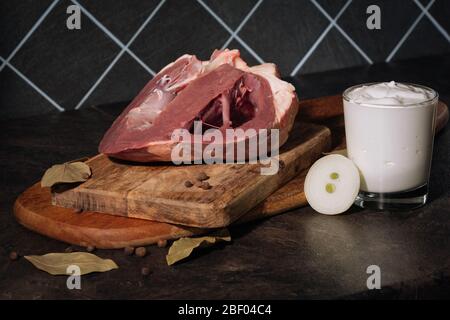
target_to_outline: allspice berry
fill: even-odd
[[[150,273],[150,269],[147,267],[142,267],[141,272],[142,275],[144,276],[148,276]]]
[[[124,253],[129,256],[133,254],[135,250],[134,247],[129,246],[124,248]]]
[[[11,252],[10,252],[9,256],[10,260],[14,261],[18,259],[18,255],[17,252],[13,251]]]
[[[94,246],[88,245],[90,246],[87,246],[86,250],[87,252],[91,252],[95,251],[96,247],[95,249],[95,246]]]
[[[135,252],[136,256],[143,257],[146,255],[147,251],[145,247],[140,247],[136,248]]]
[[[167,245],[167,240],[163,239],[159,240],[158,239],[157,246],[161,248],[168,246]]]
[[[209,177],[206,173],[202,171],[203,172],[198,173],[196,177],[197,180],[200,181],[204,181],[209,179]]]
[[[211,189],[212,187],[208,182],[204,181],[199,185],[199,188],[206,190]]]

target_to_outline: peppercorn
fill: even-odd
[[[206,181],[202,182],[199,186],[199,188],[201,188],[205,190],[211,189],[213,187],[207,182]]]
[[[148,276],[150,273],[150,269],[147,267],[142,267],[141,272],[142,275],[144,276]]]
[[[129,256],[133,254],[135,250],[134,247],[129,246],[124,248],[124,253]]]
[[[161,240],[158,240],[157,245],[158,247],[162,248],[167,246],[167,240],[163,239],[159,239]]]
[[[10,260],[14,261],[18,259],[18,255],[17,252],[13,251],[11,252],[10,252],[9,256]]]
[[[197,180],[200,181],[204,181],[209,179],[210,178],[206,173],[202,171],[203,172],[198,173],[196,177]]]
[[[137,249],[136,247],[135,254],[140,257],[144,257],[145,256],[147,252],[145,247],[138,247]]]
[[[194,184],[189,180],[188,180],[184,182],[185,187],[189,188],[193,186]]]

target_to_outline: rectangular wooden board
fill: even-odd
[[[203,228],[213,228],[227,226],[265,199],[272,193],[310,165],[325,151],[329,150],[331,143],[330,130],[323,126],[306,123],[296,122],[287,142],[280,150],[280,169],[276,175],[260,175],[260,164],[230,164],[196,165],[150,164],[139,165],[116,161],[100,154],[87,162],[93,173],[89,180],[74,188],[53,193],[52,200],[54,205],[163,222]],[[199,172],[204,172],[210,177],[208,181],[212,188],[207,190],[196,187],[187,188],[184,184],[185,180],[195,181]]]

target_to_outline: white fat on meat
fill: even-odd
[[[215,69],[224,64],[228,64],[233,66],[239,69],[244,70],[248,67],[246,63],[240,57],[240,52],[235,49],[232,50],[226,49],[224,50],[215,50],[211,56],[210,60],[204,63],[203,69],[203,73],[209,72]]]
[[[291,107],[293,99],[296,99],[295,91],[295,87],[289,83],[278,78],[277,75],[278,74],[277,69],[275,65],[271,63],[265,63],[260,65],[249,68],[248,71],[255,74],[265,78],[268,82],[271,88],[274,100],[276,118],[280,124],[283,117],[289,109]]]

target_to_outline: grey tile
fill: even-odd
[[[424,6],[428,5],[428,3],[432,0],[419,0],[420,3]]]
[[[288,75],[328,25],[328,21],[323,16],[311,2],[307,0],[294,1],[284,0],[265,0],[255,14],[248,22],[239,35],[266,61],[276,63],[279,67],[282,74]]]
[[[78,31],[68,31],[65,26],[67,17],[66,8],[74,3],[67,0],[61,0],[11,62],[15,66],[62,106],[67,109],[73,108],[81,100],[121,49],[83,14],[82,29]],[[283,76],[287,77],[330,23],[310,0],[265,0],[238,35],[266,61],[277,63]],[[215,48],[221,48],[230,35],[196,0],[168,0],[130,48],[146,63],[156,71],[186,52],[195,54],[202,59],[207,59]],[[422,11],[412,0],[354,0],[337,22],[374,62],[383,62]],[[126,43],[159,3],[159,0],[78,0],[85,7],[119,39]],[[151,77],[135,60],[125,53],[85,102],[85,106],[114,103],[132,99]],[[0,56],[6,58],[49,6],[53,0],[0,1],[2,39],[0,43]],[[9,116],[19,117],[57,110],[9,69],[5,68],[0,74],[2,94],[0,112]],[[335,28],[331,30],[298,72],[302,74],[349,67],[367,63],[362,57]],[[398,60],[450,52],[449,43],[436,29],[425,16],[393,59]],[[257,0],[203,0],[234,31],[257,2]],[[450,32],[450,0],[436,0],[429,12],[444,29]],[[382,30],[368,30],[366,26],[366,9],[371,3],[381,7]],[[316,0],[333,19],[348,0]],[[258,64],[257,60],[235,39],[227,47],[239,49],[243,58],[251,65]],[[419,0],[425,7],[431,0]]]
[[[40,27],[18,52],[12,61],[13,65],[34,82],[64,108],[69,109],[73,108],[106,68],[120,49],[116,44],[84,15],[81,19],[81,30],[68,30],[66,26],[66,8],[72,3],[68,1],[61,1],[54,9]]]
[[[437,0],[432,6],[429,10],[430,13],[442,27],[446,30],[447,34],[449,34],[450,32],[450,1],[446,0]]]
[[[140,0],[94,0],[79,0],[80,4],[92,14],[116,36],[123,42],[126,43],[144,22],[160,2],[160,0],[148,0],[144,1]]]
[[[436,29],[427,18],[421,19],[421,21],[407,39],[392,60],[398,60],[431,55],[438,53],[450,52],[450,44]]]
[[[221,47],[230,34],[202,7],[197,2],[180,0],[168,0],[155,18],[142,32],[133,44],[131,48],[140,58],[156,71],[185,53],[195,54],[202,59],[208,59],[214,49]]]
[[[357,51],[342,35],[336,28],[332,28],[310,57],[299,71],[300,74],[304,74],[344,68],[368,64],[364,58]]]
[[[0,74],[0,109],[1,119],[9,119],[46,113],[51,112],[59,112],[44,98],[19,77],[19,76],[9,68],[7,66]]]
[[[5,58],[7,58],[40,17],[45,10],[53,2],[50,0],[43,0],[39,1],[27,0],[22,0],[20,1],[0,1],[0,29],[2,33],[0,44],[0,54]]]
[[[219,0],[207,0],[203,1],[231,28],[235,30],[257,2],[257,0],[225,0],[227,1]]]
[[[374,62],[384,61],[410,27],[416,18],[420,13],[420,9],[411,1],[406,1],[378,0],[379,1],[368,0],[352,1],[352,3],[344,13],[338,23],[361,48]],[[369,30],[365,24],[369,15],[365,13],[367,8],[370,4],[375,4],[379,6],[381,10],[381,30]]]
[[[128,55],[124,54],[89,97],[84,104],[84,106],[94,106],[102,104],[107,104],[130,100],[135,97],[147,82],[151,80],[152,76],[144,69],[132,58]]]
[[[349,0],[317,0],[318,4],[322,6],[325,11],[333,18],[335,17],[346,3]]]

